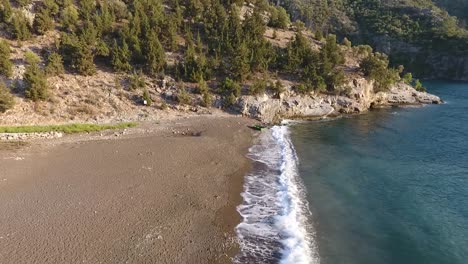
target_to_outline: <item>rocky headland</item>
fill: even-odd
[[[266,123],[273,123],[281,121],[283,119],[315,119],[344,114],[352,114],[363,113],[375,107],[386,107],[408,105],[439,104],[443,102],[439,97],[425,92],[416,91],[413,87],[400,82],[392,86],[388,91],[382,92],[374,92],[374,82],[361,78],[355,78],[347,84],[348,92],[346,95],[326,95],[322,94],[310,95],[302,95],[295,93],[290,89],[276,97],[265,94],[258,96],[242,96],[236,104],[235,109],[244,115],[251,117]]]

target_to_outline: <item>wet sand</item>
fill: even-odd
[[[80,136],[70,136],[60,142],[33,144],[16,150],[7,148],[0,151],[0,263],[231,263],[231,257],[239,250],[235,239],[234,228],[240,220],[235,208],[240,202],[243,178],[250,165],[245,155],[251,143],[253,132],[245,126],[252,120],[236,117],[194,117],[153,125],[156,129],[139,129],[145,131],[119,137],[84,139]]]

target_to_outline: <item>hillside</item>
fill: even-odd
[[[403,66],[389,67],[389,61],[385,54],[374,53],[369,46],[354,46],[347,39],[338,45],[336,35],[314,34],[300,22],[291,23],[289,14],[281,7],[272,5],[267,1],[199,1],[195,0],[177,1],[147,0],[128,1],[112,0],[57,1],[53,0],[37,1],[2,1],[0,17],[3,38],[0,42],[0,73],[5,84],[0,87],[1,124],[61,123],[68,122],[113,122],[132,120],[153,120],[169,115],[177,115],[183,112],[210,113],[215,108],[239,112],[269,122],[285,117],[312,117],[365,111],[376,104],[439,103],[440,99],[427,95],[420,83],[407,73],[403,76]],[[255,110],[255,104],[267,101],[277,103],[288,99],[304,102],[304,109],[272,110],[268,117]],[[308,104],[318,103],[328,111],[316,112],[307,110]]]
[[[413,71],[418,77],[463,80],[468,80],[468,33],[466,25],[466,20],[468,12],[468,1],[462,0],[455,1],[433,0],[408,0],[396,1],[362,0],[358,1],[346,0],[335,1],[317,0],[287,0],[283,3],[297,18],[302,20],[313,29],[336,34],[341,38],[347,37],[356,43],[370,44],[378,51],[389,54],[393,65],[404,64],[408,70]]]

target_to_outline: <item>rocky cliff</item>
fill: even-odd
[[[386,36],[378,36],[380,37],[375,37],[370,41],[377,51],[389,54],[392,60],[393,64],[400,64],[405,66],[406,70],[413,72],[418,77],[430,79],[447,79],[461,81],[468,81],[468,54],[455,54],[450,50],[431,50],[420,45],[405,42]]]
[[[437,104],[443,103],[439,97],[423,92],[418,92],[412,87],[403,83],[398,83],[390,88],[388,92],[374,92],[374,83],[363,78],[355,78],[346,85],[350,88],[346,96],[342,95],[324,95],[320,94],[312,95],[301,95],[293,92],[289,89],[277,98],[265,94],[258,96],[242,96],[237,102],[235,106],[236,110],[245,115],[259,120],[265,123],[273,123],[281,121],[283,119],[314,119],[343,114],[363,113],[374,107],[406,105]]]

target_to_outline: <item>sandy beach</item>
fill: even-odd
[[[239,117],[217,117],[203,116],[167,121],[156,124],[145,124],[126,134],[112,134],[78,135],[42,142],[32,142],[29,146],[3,147],[0,152],[0,263],[229,263],[238,249],[233,228],[241,221],[235,207],[240,203],[243,178],[250,165],[245,155],[251,143],[253,132],[246,126],[254,121]]]

